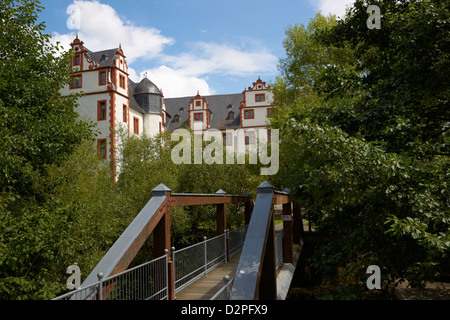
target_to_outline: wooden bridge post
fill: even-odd
[[[216,234],[218,235],[223,234],[225,229],[227,229],[226,212],[226,204],[222,203],[224,204],[217,204],[216,207]],[[221,189],[215,193],[217,194],[221,194],[225,196],[226,196],[226,192]]]
[[[247,202],[245,202],[245,211],[244,224],[245,226],[249,225],[253,209],[253,201],[251,200]],[[251,198],[251,193],[248,192],[243,195]]]
[[[263,258],[262,265],[261,276],[259,284],[259,300],[276,300],[277,296],[276,264],[275,243],[275,234],[274,230],[273,213],[271,220],[269,223],[269,228],[264,256]],[[273,205],[272,208],[273,211]]]
[[[303,236],[303,224],[300,206],[299,206],[298,202],[294,201],[293,204],[293,242],[297,244],[301,243],[301,240]]]
[[[293,230],[292,221],[291,202],[282,205],[283,211],[283,263],[293,263]]]
[[[163,216],[156,226],[153,233],[153,254],[155,258],[162,256],[164,254],[164,250],[167,249],[170,257],[170,253],[171,255],[170,249],[171,241],[170,218],[170,208],[168,208]]]

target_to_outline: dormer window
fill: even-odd
[[[228,114],[228,118],[226,119],[230,120],[233,120],[234,118],[234,112],[232,111],[231,110]]]
[[[233,107],[230,103],[227,107],[227,109],[232,109]]]
[[[203,113],[194,113],[194,121],[197,122],[202,122],[203,120]]]
[[[173,119],[174,124],[175,123],[178,123],[180,120],[180,116],[179,115],[175,115]]]
[[[261,102],[265,101],[265,94],[256,94],[255,97],[255,101],[257,102]]]
[[[81,64],[81,56],[80,54],[76,54],[74,57],[74,61],[73,65],[76,66],[82,65]]]
[[[179,112],[183,112],[184,110],[184,108],[182,106],[179,110]]]

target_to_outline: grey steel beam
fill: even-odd
[[[257,195],[245,240],[236,272],[234,281],[230,296],[231,300],[253,300],[259,298],[259,284],[262,271],[263,263],[265,257],[267,242],[267,235],[271,228],[273,221],[272,205],[274,200],[274,187],[266,181],[259,186]]]
[[[81,287],[85,287],[98,281],[97,274],[102,273],[105,278],[125,270],[132,261],[134,257],[165,213],[169,206],[165,202],[168,194],[170,194],[170,189],[164,185],[160,184],[152,190],[153,196],[113,245],[92,271],[82,284]],[[93,299],[95,295],[95,291],[84,298],[89,299]]]

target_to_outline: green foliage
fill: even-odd
[[[0,22],[0,97],[0,176],[0,192],[14,190],[23,195],[39,195],[32,188],[34,181],[39,180],[44,165],[61,162],[72,152],[77,144],[92,135],[88,124],[77,121],[77,113],[72,110],[76,103],[76,96],[62,97],[57,91],[69,82],[69,65],[70,53],[62,53],[61,48],[50,43],[50,35],[43,33],[45,27],[43,23],[36,24],[37,15],[42,9],[38,1],[19,1],[7,0],[0,3],[0,13],[2,18]]]
[[[118,187],[122,199],[123,211],[128,212],[133,216],[139,212],[151,197],[151,192],[153,188],[162,183],[169,187],[174,193],[215,193],[221,188],[229,194],[241,195],[247,192],[254,191],[264,178],[259,175],[259,169],[257,165],[249,165],[247,160],[246,165],[232,164],[227,165],[215,164],[174,164],[171,157],[172,148],[178,143],[170,140],[170,133],[165,135],[150,138],[145,136],[138,137],[133,136],[128,139],[122,138],[123,143],[118,154],[122,154],[122,158],[118,160],[118,164],[122,171],[118,181]],[[200,206],[198,207],[172,208],[171,216],[173,244],[179,247],[192,243],[207,236],[215,233],[215,206]],[[243,223],[242,206],[238,205],[228,205],[227,210],[229,228],[234,228]],[[192,148],[192,160],[194,152]]]
[[[37,23],[38,14],[42,9],[38,1],[25,0],[19,1],[7,0],[0,2],[0,198],[0,299],[46,299],[61,290],[65,282],[61,276],[68,265],[71,248],[76,245],[78,218],[74,204],[57,194],[48,171],[50,167],[56,167],[65,163],[84,140],[92,138],[91,124],[79,121],[77,113],[72,110],[76,105],[76,96],[62,97],[58,91],[69,82],[69,65],[70,53],[61,53],[61,47],[50,44],[50,35],[43,33],[45,27],[43,23]],[[69,188],[66,193],[73,192]]]
[[[350,10],[346,19],[338,21],[318,15],[307,27],[302,25],[288,28],[285,43],[287,58],[280,63],[281,76],[273,86],[279,105],[276,117],[272,119],[272,126],[280,129],[280,172],[274,180],[275,184],[289,187],[311,215],[321,232],[332,240],[318,251],[313,260],[315,266],[327,277],[334,277],[339,267],[354,273],[363,284],[365,268],[372,263],[382,267],[382,278],[386,284],[406,278],[414,287],[437,279],[449,261],[450,237],[450,223],[448,179],[449,155],[447,131],[450,118],[448,106],[448,54],[444,48],[448,45],[448,4],[440,1],[378,1],[382,14],[382,26],[380,30],[367,28],[367,2],[357,1]]]
[[[47,166],[45,170],[46,174],[34,188],[38,190],[47,189],[46,201],[38,201],[12,193],[3,193],[0,199],[0,250],[2,254],[0,258],[0,299],[48,299],[64,291],[67,277],[66,269],[69,265],[78,264],[83,272],[82,278],[87,277],[86,273],[94,267],[125,227],[116,211],[115,204],[117,200],[114,183],[108,167],[102,164],[93,145],[89,140],[80,145],[70,157],[60,165]]]

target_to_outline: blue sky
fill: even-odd
[[[345,6],[352,0],[226,0],[67,0],[40,0],[45,9],[40,15],[40,19],[46,22],[47,32],[53,36],[53,41],[58,41],[67,48],[77,33],[88,49],[95,51],[114,48],[121,44],[128,61],[129,73],[132,80],[139,81],[146,72],[149,79],[162,89],[165,97],[189,96],[195,95],[198,89],[201,95],[240,93],[260,76],[265,81],[273,81],[278,74],[277,67],[280,58],[284,56],[283,42],[286,28],[294,24],[306,24],[320,10],[324,13],[334,13],[340,16],[345,12]]]

